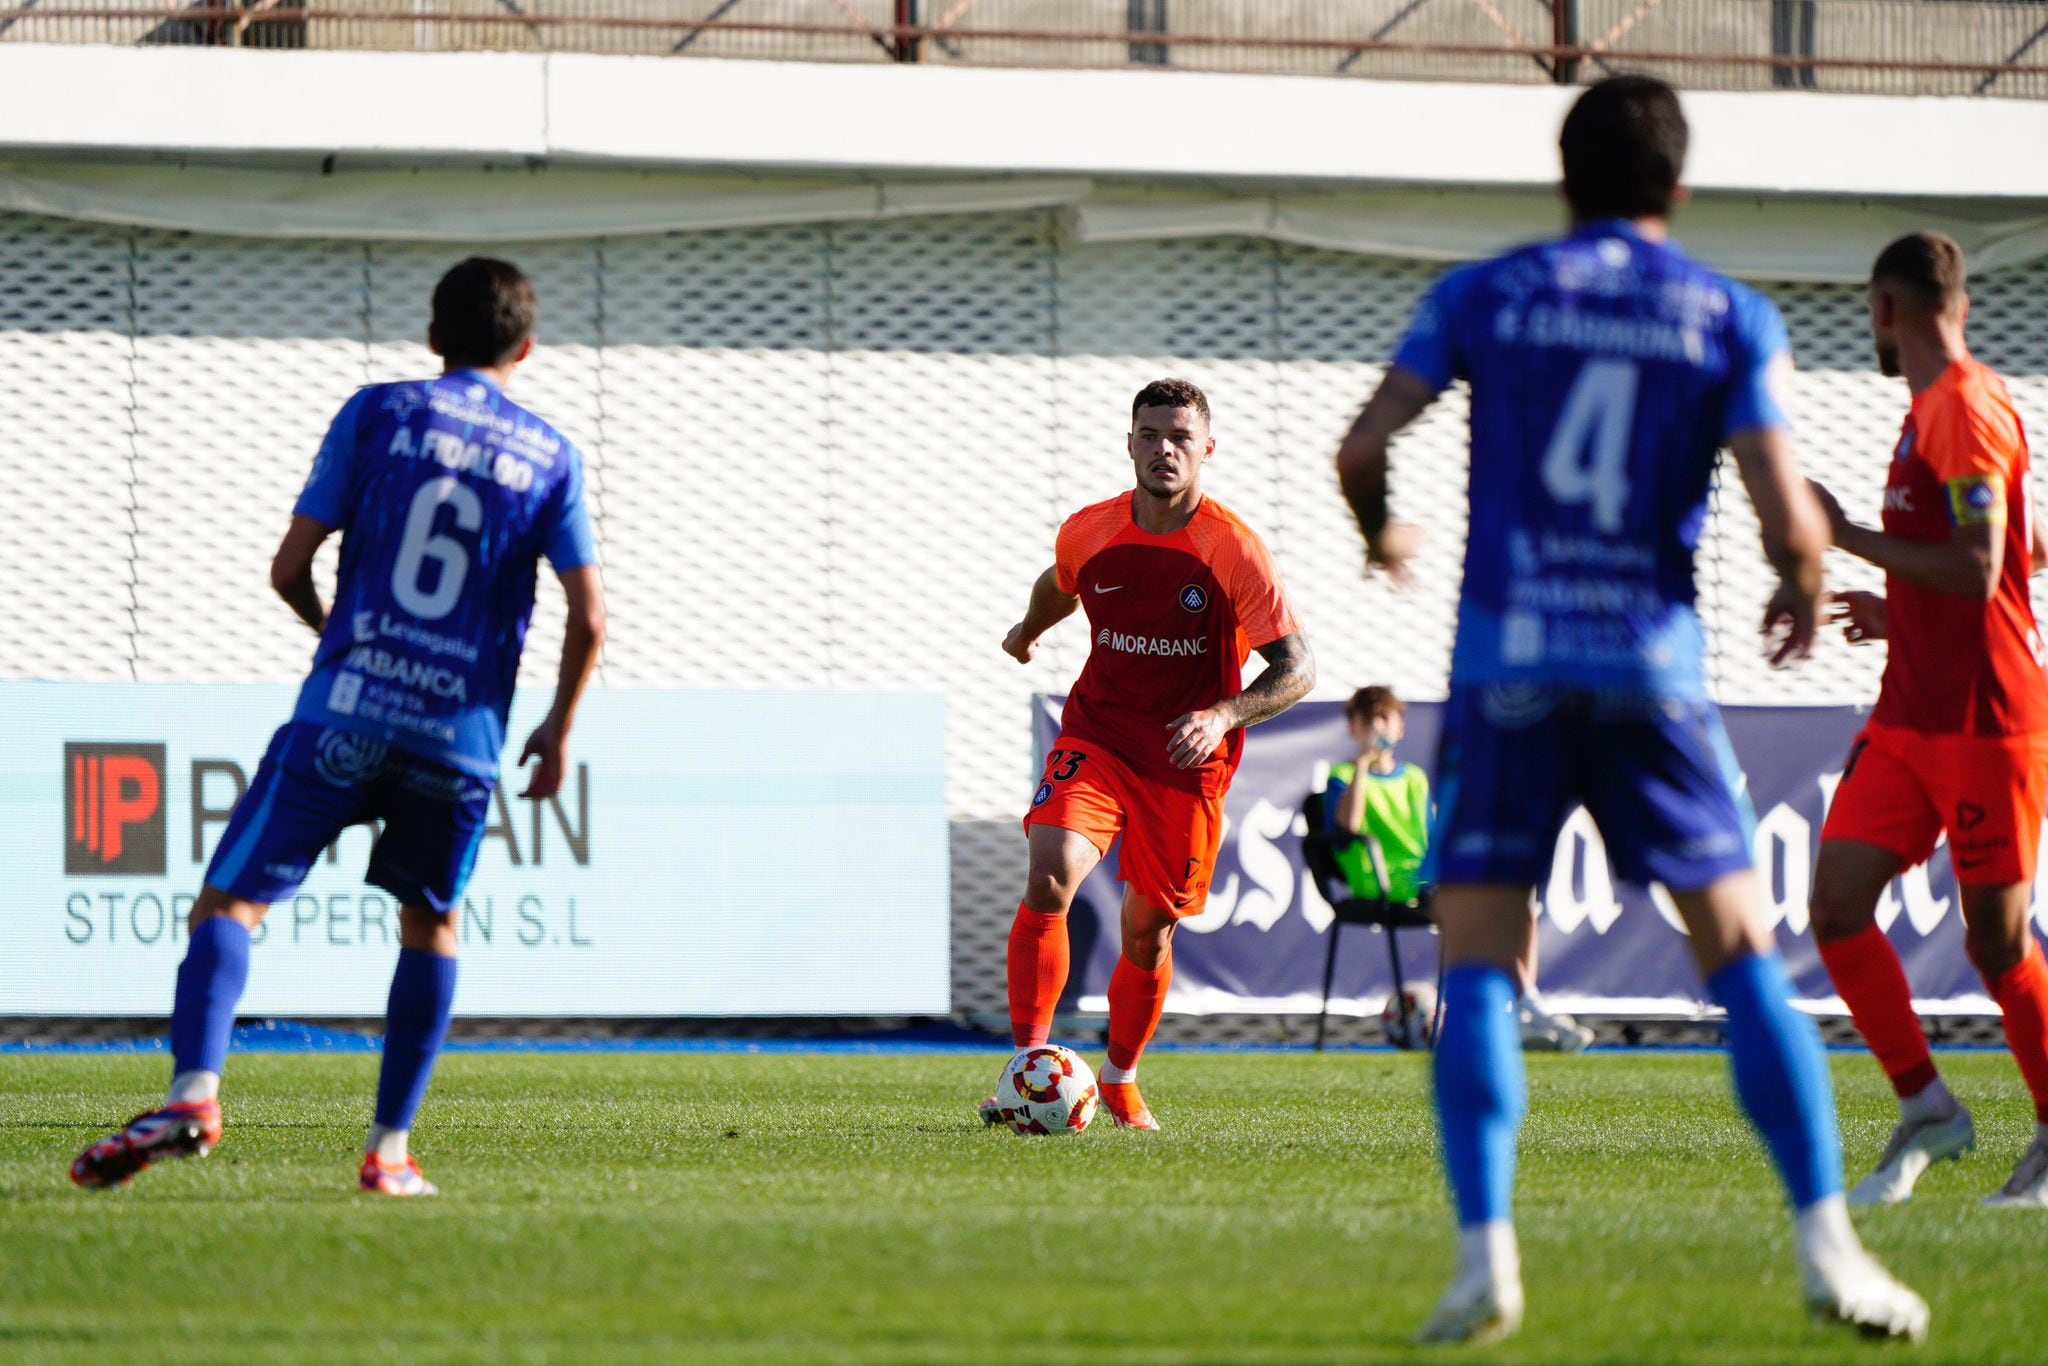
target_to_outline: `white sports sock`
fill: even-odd
[[[1948,1118],[1956,1113],[1960,1107],[1944,1080],[1938,1076],[1916,1095],[1900,1099],[1901,1117],[1908,1121]]]
[[[1839,1193],[1819,1199],[1794,1216],[1799,1252],[1802,1261],[1811,1263],[1863,1251],[1848,1214],[1845,1197]]]
[[[1100,1082],[1115,1084],[1126,1084],[1136,1082],[1137,1069],[1135,1065],[1127,1069],[1117,1067],[1106,1060],[1098,1075]]]
[[[364,1152],[377,1156],[385,1165],[398,1165],[404,1163],[408,1156],[409,1130],[388,1128],[380,1124],[372,1123]]]
[[[220,1073],[201,1070],[193,1070],[176,1074],[172,1080],[168,1094],[167,1104],[183,1104],[217,1099],[221,1080]]]
[[[1519,1280],[1519,1254],[1518,1243],[1512,1223],[1506,1220],[1493,1220],[1460,1228],[1459,1256],[1461,1274],[1483,1273],[1494,1280]]]

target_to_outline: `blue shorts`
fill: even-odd
[[[207,872],[205,883],[240,898],[268,905],[290,896],[304,880],[312,863],[348,825],[382,821],[366,875],[367,882],[391,893],[402,905],[423,906],[443,915],[455,908],[472,871],[491,812],[493,783],[351,733],[295,720],[277,730],[246,794],[236,805]]]
[[[1474,685],[1455,689],[1446,705],[1437,771],[1439,806],[1425,877],[1438,883],[1534,886],[1548,881],[1560,828],[1574,805],[1584,804],[1599,829],[1616,872],[1623,880],[1641,885],[1657,882],[1676,892],[1699,891],[1725,875],[1750,869],[1754,817],[1746,797],[1737,796],[1742,776],[1712,704],[1539,685]]]

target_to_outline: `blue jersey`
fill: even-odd
[[[323,443],[295,512],[344,533],[335,600],[293,719],[351,732],[484,778],[496,777],[542,555],[560,572],[596,562],[594,535],[584,499],[581,455],[571,443],[477,372],[457,371],[437,380],[367,386],[342,408]]]
[[[1775,306],[1761,295],[1688,259],[1675,245],[1648,241],[1624,222],[1582,224],[1571,235],[1449,273],[1431,289],[1394,361],[1438,390],[1464,377],[1471,384],[1470,522],[1451,682],[1459,684],[1544,683],[1704,700],[1703,637],[1695,606],[1694,561],[1718,450],[1737,432],[1786,425],[1771,385],[1772,370],[1790,367],[1786,332]]]

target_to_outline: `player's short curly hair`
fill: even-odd
[[[1664,82],[1644,75],[1622,75],[1603,80],[1586,89],[1569,111],[1560,134],[1565,196],[1579,219],[1664,217],[1670,211],[1688,147],[1689,130],[1676,93]]]
[[[1383,685],[1370,685],[1357,690],[1345,704],[1345,717],[1370,720],[1387,715],[1404,716],[1406,707],[1390,687]]]
[[[1175,378],[1163,378],[1149,383],[1139,390],[1132,402],[1132,421],[1135,426],[1139,411],[1145,407],[1192,408],[1200,413],[1205,424],[1211,420],[1209,403],[1203,391],[1191,381]]]
[[[488,257],[469,257],[451,268],[438,282],[432,298],[433,333],[439,353],[454,367],[493,368],[511,359],[534,330],[538,307],[531,281],[512,263]]]
[[[1882,250],[1872,268],[1871,283],[1889,285],[1914,303],[1932,310],[1941,310],[1965,295],[1967,284],[1967,267],[1960,244],[1945,234],[1922,231],[1898,238]]]

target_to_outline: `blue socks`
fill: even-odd
[[[376,1123],[391,1130],[409,1130],[424,1096],[436,1058],[444,1041],[452,1011],[457,972],[457,959],[402,948],[388,998],[387,1021],[375,1115]]]
[[[1518,1133],[1527,1105],[1526,1081],[1515,1012],[1516,987],[1507,973],[1488,965],[1463,965],[1449,969],[1444,978],[1444,1019],[1435,1059],[1436,1098],[1445,1163],[1462,1227],[1510,1219]]]
[[[175,1074],[203,1071],[218,1074],[223,1071],[236,1010],[247,981],[251,938],[249,929],[231,918],[215,916],[192,934],[186,955],[178,970],[171,1028],[171,1042]]]
[[[1829,1075],[1817,1027],[1790,1005],[1790,985],[1777,954],[1745,955],[1722,967],[1707,983],[1710,997],[1727,1011],[1727,1036],[1737,1097],[1772,1154],[1796,1211],[1843,1190],[1841,1149]]]

